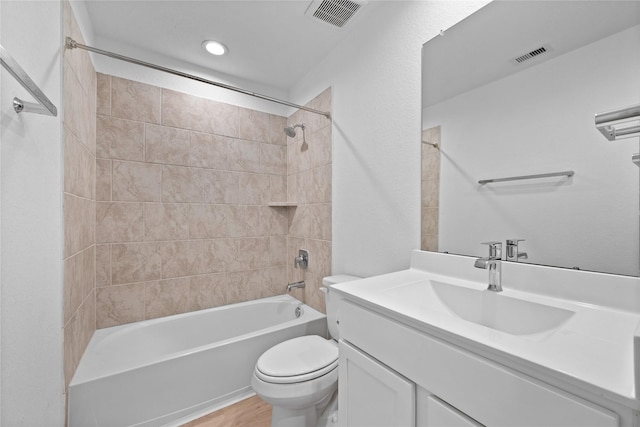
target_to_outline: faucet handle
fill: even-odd
[[[519,242],[526,240],[524,239],[507,239],[506,242],[507,247],[506,258],[507,261],[513,261],[518,262],[520,258],[527,259],[528,257],[525,252],[519,252]]]
[[[483,242],[480,244],[484,244],[489,246],[489,256],[490,258],[501,259],[502,253],[502,242],[496,241],[486,241],[488,242]]]

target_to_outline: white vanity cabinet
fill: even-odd
[[[637,414],[631,410],[621,413],[619,407],[606,408],[466,350],[372,310],[348,301],[342,301],[340,311],[341,341],[340,345],[339,414],[340,426],[393,426],[416,425],[423,427],[441,426],[596,426],[609,427],[638,425]]]
[[[390,426],[401,427],[415,426],[415,384],[381,363],[343,341],[338,344],[340,357],[339,364],[339,404],[340,412],[339,421],[341,427],[386,427]]]

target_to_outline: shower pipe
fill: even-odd
[[[168,68],[107,51],[81,44],[67,36],[65,46],[68,50],[78,48],[116,59],[164,72],[185,78],[208,84],[247,95],[280,104],[317,114],[322,115],[331,120],[330,112],[314,109],[265,95],[260,94],[236,87],[217,82]]]

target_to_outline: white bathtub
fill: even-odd
[[[287,295],[283,295],[252,301],[98,330],[94,333],[69,386],[69,426],[142,426],[146,427],[172,425],[223,406],[253,394],[250,383],[255,363],[262,353],[275,344],[294,337],[313,334],[327,336],[325,315]],[[301,307],[301,317],[296,317],[296,307]]]

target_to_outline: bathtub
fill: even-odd
[[[177,425],[253,394],[250,383],[255,363],[262,353],[275,344],[295,337],[314,334],[327,336],[326,316],[286,294],[268,298],[97,330],[92,337],[69,386],[68,400],[69,404],[68,420],[71,427],[102,426],[138,426],[143,427]]]

